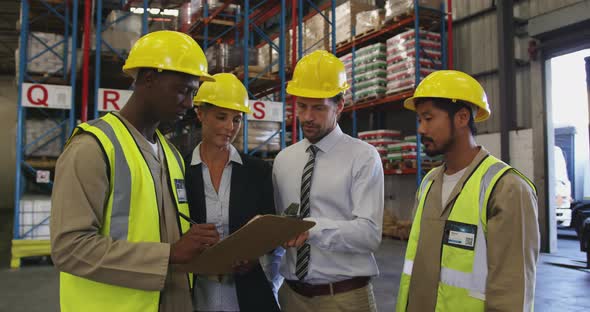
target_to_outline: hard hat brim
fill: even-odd
[[[489,118],[490,114],[486,109],[483,109],[478,107],[477,114],[474,118],[475,123],[476,122],[481,122],[486,120]],[[404,101],[403,106],[404,108],[415,112],[416,110],[415,103],[415,99],[419,98],[423,98],[421,97],[411,97],[405,100]]]
[[[307,89],[294,87],[288,84],[286,90],[287,94],[299,97],[314,98],[323,99],[327,98],[331,98],[347,90],[346,89],[342,90],[324,91]]]
[[[211,75],[207,73],[201,73],[200,75],[196,75],[201,79],[199,80],[204,82],[206,81],[210,82],[214,82],[216,81],[214,77]]]
[[[417,110],[415,108],[415,103],[414,101],[415,97],[411,97],[404,100],[403,107],[409,110],[413,111]]]
[[[243,105],[241,105],[234,103],[226,101],[218,101],[215,103],[208,102],[204,101],[194,101],[193,103],[195,107],[198,107],[205,103],[215,106],[232,110],[242,112],[248,114],[252,113],[250,109],[245,109]]]
[[[143,68],[151,68],[163,70],[179,72],[184,73],[190,75],[199,77],[199,80],[204,82],[207,81],[211,82],[215,82],[215,78],[211,75],[205,72],[199,71],[182,70],[174,69],[170,69],[159,67],[147,67],[147,66]],[[135,79],[136,71],[140,68],[138,67],[130,67],[124,66],[123,68],[123,72],[129,76]]]

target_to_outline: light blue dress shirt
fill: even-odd
[[[192,156],[191,165],[195,165],[202,164],[202,170],[206,209],[206,217],[207,223],[215,224],[221,240],[229,235],[229,207],[231,187],[232,166],[234,162],[242,166],[242,160],[237,150],[231,145],[229,160],[223,171],[221,180],[218,192],[216,192],[211,179],[209,170],[206,164],[202,162],[200,155],[200,143],[194,150]],[[214,281],[202,276],[197,275],[196,279],[195,294],[195,307],[197,311],[240,311],[238,301],[235,282],[232,275],[225,275],[221,282]]]
[[[384,201],[384,182],[382,162],[377,151],[373,146],[345,134],[337,127],[316,144],[319,149],[315,161],[310,197],[310,217],[305,219],[316,222],[315,227],[310,230],[308,242],[311,246],[309,271],[303,282],[314,284],[326,284],[361,276],[375,276],[379,273],[374,255],[381,242]],[[281,151],[275,160],[273,170],[273,182],[277,214],[281,213],[292,203],[300,203],[300,192],[302,171],[308,159],[307,147],[312,143],[305,139]],[[295,273],[297,248],[288,248],[283,257],[280,270],[282,276],[289,280],[297,280]]]

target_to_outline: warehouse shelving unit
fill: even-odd
[[[278,59],[279,69],[278,75],[279,81],[280,102],[283,103],[283,117],[285,114],[285,90],[286,78],[285,67],[286,59],[285,46],[287,43],[285,37],[285,18],[287,9],[286,4],[286,0],[280,0],[279,15],[279,46],[277,47],[263,30],[258,25],[255,18],[251,19],[250,15],[257,7],[250,7],[250,0],[243,1],[244,6],[243,13],[243,29],[242,38],[239,42],[241,43],[243,49],[244,59],[243,82],[252,99],[256,99],[256,96],[250,92],[250,86],[255,83],[259,76],[272,69],[273,64],[269,64],[261,73],[251,79],[249,73],[249,49],[252,45],[254,41],[254,32],[263,40],[273,47],[272,48],[278,51],[279,57]],[[280,133],[275,132],[265,143],[253,149],[250,153],[252,154],[267,143],[278,134],[280,135],[281,150],[285,147],[285,123],[284,118],[281,122]],[[248,119],[244,118],[243,138],[244,146],[244,152],[248,154]],[[257,6],[265,3],[267,1],[262,1]],[[271,10],[276,12],[276,6]],[[261,17],[265,17],[264,13]]]
[[[103,33],[109,28],[124,22],[135,14],[130,11],[131,5],[139,3],[144,12],[141,15],[142,24],[141,29],[141,35],[147,34],[149,28],[148,19],[150,14],[148,10],[150,1],[144,0],[126,1],[122,0],[117,3],[105,0],[96,0],[95,14],[95,35],[94,35],[96,46],[94,53],[90,52],[90,45],[89,41],[91,37],[90,31],[92,27],[90,17],[86,16],[84,28],[85,31],[84,36],[85,41],[84,56],[84,63],[82,69],[83,82],[82,95],[82,115],[81,120],[86,121],[86,114],[88,105],[87,100],[89,97],[88,86],[90,75],[89,61],[85,61],[90,58],[90,54],[93,54],[95,62],[94,67],[94,87],[93,91],[94,97],[94,105],[91,119],[95,119],[99,117],[100,113],[99,106],[100,102],[99,95],[99,90],[102,84],[101,75],[103,72],[103,60],[116,64],[115,66],[122,65],[126,59],[128,51],[122,51],[115,48],[103,37]],[[115,9],[127,12],[112,22],[106,22],[104,13],[108,12]],[[131,85],[131,79],[123,80],[119,79],[115,84],[110,86],[123,89],[128,89]],[[103,47],[107,47],[107,52],[102,52]],[[118,72],[120,76],[124,75],[120,69]],[[92,1],[86,0],[87,5]]]
[[[336,55],[336,1],[328,1],[319,6],[309,0],[298,0],[297,8],[298,7],[297,29],[298,33],[297,37],[298,45],[296,49],[293,43],[293,51],[298,51],[297,52],[297,60],[293,60],[293,69],[295,66],[296,62],[310,51],[304,49],[303,44],[303,23],[319,13],[328,25],[328,32],[326,35],[330,37],[331,48],[331,52]],[[299,140],[303,139],[303,134],[301,129],[297,122],[295,99],[293,96],[292,99],[291,112],[293,116],[291,122],[292,140],[293,144]],[[303,16],[305,5],[309,5],[310,9],[307,15]],[[319,42],[323,41],[327,38],[322,37],[311,46],[315,46]],[[328,16],[322,12],[326,12],[329,8],[331,14]]]
[[[388,39],[407,30],[414,29],[414,47],[416,54],[414,67],[415,71],[414,76],[415,84],[413,88],[382,96],[377,97],[373,99],[356,101],[350,106],[344,108],[343,113],[350,113],[352,124],[352,135],[357,137],[357,112],[371,109],[379,115],[384,111],[400,111],[403,107],[403,101],[413,95],[415,87],[419,84],[421,77],[421,65],[419,52],[425,52],[420,44],[420,32],[429,29],[439,30],[441,37],[441,53],[440,68],[434,69],[447,69],[449,64],[447,52],[452,49],[447,42],[447,28],[451,29],[450,13],[446,13],[446,5],[442,4],[440,10],[419,7],[419,0],[414,0],[413,11],[401,16],[378,29],[355,36],[354,31],[352,40],[346,42],[336,48],[337,57],[348,53],[352,53],[352,82],[351,91],[354,102],[356,93],[354,71],[356,53],[357,49],[376,43],[383,43]],[[392,170],[386,170],[384,174],[415,174],[418,186],[423,177],[420,137],[417,133],[416,169]],[[450,9],[451,2],[447,1]],[[416,121],[416,130],[419,125]],[[449,33],[448,37],[453,36]]]
[[[188,29],[188,33],[198,40],[205,50],[214,43],[220,42],[229,43],[242,51],[244,64],[249,64],[249,49],[254,48],[256,42],[267,42],[278,54],[278,59],[259,72],[251,74],[249,66],[244,65],[241,71],[236,74],[242,80],[251,100],[264,98],[269,99],[270,95],[278,92],[280,96],[271,98],[283,103],[283,117],[284,113],[286,75],[286,55],[285,51],[287,43],[285,34],[287,30],[286,23],[286,17],[288,9],[286,0],[274,1],[269,0],[261,1],[247,1],[226,1],[221,5],[211,10],[208,3],[204,1],[202,13],[197,16],[196,23]],[[244,153],[255,154],[279,134],[281,150],[286,146],[285,137],[285,120],[281,122],[280,129],[263,143],[251,150],[248,149],[248,120],[244,117],[243,130]],[[272,33],[260,26],[274,17],[278,17],[278,28]],[[240,4],[240,10],[227,11],[230,4]],[[278,64],[278,72],[269,75],[273,67]],[[278,38],[278,45],[272,42],[274,38]]]
[[[275,132],[268,140],[251,150],[245,146],[244,152],[252,154],[256,153],[278,135],[280,136],[280,148],[283,149],[287,144],[285,136],[289,130],[292,135],[292,143],[296,142],[300,133],[296,118],[286,119],[286,106],[287,101],[291,102],[291,114],[295,115],[294,98],[288,97],[285,92],[286,83],[298,59],[306,53],[302,45],[303,39],[302,24],[309,19],[317,14],[321,14],[330,26],[329,34],[333,37],[333,44],[332,51],[336,51],[334,25],[323,12],[328,9],[335,15],[336,1],[323,1],[321,6],[310,0],[272,1],[268,0],[256,1],[230,1],[219,2],[217,7],[210,8],[207,2],[203,2],[203,8],[193,20],[193,24],[184,30],[198,40],[205,50],[213,44],[221,42],[231,44],[242,50],[244,63],[248,63],[249,57],[249,48],[260,48],[267,43],[279,56],[259,72],[252,73],[247,65],[237,74],[248,90],[251,99],[259,99],[274,100],[283,103],[283,113],[284,119],[281,123],[280,130]],[[244,121],[243,142],[247,140],[248,120]],[[232,4],[241,4],[240,10],[228,10]],[[291,52],[291,60],[287,59],[287,49],[290,44]],[[296,34],[291,36],[291,43],[285,36],[290,31]],[[291,15],[290,26],[285,23],[290,11]],[[275,22],[274,28],[265,24]],[[274,66],[279,68],[276,72],[271,72]],[[262,152],[263,158],[267,154]]]
[[[18,267],[22,256],[49,255],[49,240],[28,240],[37,228],[47,224],[49,217],[39,221],[26,231],[22,231],[20,212],[22,195],[32,186],[50,194],[52,183],[39,184],[32,181],[39,169],[54,169],[55,159],[32,159],[28,158],[39,141],[45,144],[57,141],[64,145],[78,118],[82,121],[100,116],[99,88],[127,89],[131,87],[132,80],[123,76],[120,69],[129,51],[116,50],[103,36],[104,30],[134,15],[130,7],[142,8],[141,21],[141,34],[149,33],[151,22],[155,17],[148,11],[149,7],[159,5],[160,1],[140,0],[99,0],[93,1],[23,0],[22,7],[18,79],[17,161],[15,201],[15,219],[12,267]],[[352,39],[338,46],[336,35],[336,1],[287,0],[237,1],[228,0],[211,9],[207,0],[203,2],[202,10],[195,15],[196,19],[180,30],[188,33],[201,43],[203,49],[220,42],[228,43],[243,51],[243,63],[249,64],[249,49],[259,48],[261,44],[268,44],[279,56],[260,72],[252,73],[247,65],[238,75],[248,90],[251,99],[267,99],[282,102],[282,115],[286,117],[287,100],[291,102],[291,120],[282,120],[279,129],[267,141],[248,151],[248,119],[244,119],[244,152],[251,154],[258,153],[267,156],[261,149],[278,135],[281,150],[287,145],[286,134],[290,129],[293,144],[302,138],[302,132],[297,123],[294,98],[288,98],[285,91],[286,84],[297,61],[308,52],[303,45],[303,23],[320,14],[328,26],[325,35],[330,37],[330,49],[338,56],[351,52],[353,59],[352,81],[354,82],[354,59],[357,50],[374,43],[381,42],[408,29],[415,29],[415,51],[421,50],[419,32],[423,29],[437,29],[441,32],[442,52],[442,68],[447,67],[447,53],[446,30],[451,28],[443,5],[440,10],[427,10],[419,7],[415,1],[414,12],[376,30],[357,36],[352,31]],[[28,55],[27,46],[31,32],[39,21],[49,18],[52,32],[58,32],[66,38],[63,42],[46,47],[44,53],[54,53],[60,44],[64,46],[63,69],[58,75],[33,76],[27,73],[28,64],[41,54],[34,56]],[[23,86],[26,82],[57,84],[71,87],[71,108],[59,110],[42,108],[30,108],[23,106]],[[382,112],[401,109],[403,100],[412,95],[413,88],[393,94],[359,102],[343,110],[352,120],[352,135],[357,135],[357,113],[364,111]],[[26,134],[25,122],[29,116],[43,116],[55,120],[55,126],[31,142],[25,142]],[[82,74],[77,77],[78,26],[79,8],[84,8]],[[194,119],[183,121],[169,130],[170,136],[187,133],[187,127],[196,125]],[[420,144],[418,144],[417,170],[405,170],[402,174],[416,174],[418,183],[422,177]],[[106,15],[111,9],[127,12],[114,21],[106,22]],[[96,47],[93,53],[90,45],[92,24],[95,30]],[[416,61],[415,84],[420,82],[420,62]],[[188,1],[175,0],[164,2],[168,5],[186,5]],[[106,73],[118,73],[116,79],[100,79]],[[287,46],[292,50],[291,59],[287,59]],[[290,29],[293,34],[289,43],[286,36]],[[351,90],[354,97],[356,89],[353,82]],[[290,12],[290,25],[286,24]],[[272,72],[274,66],[279,68],[276,72]],[[70,37],[72,45],[67,44]]]
[[[107,39],[106,33],[116,27],[126,28],[126,24],[136,25],[139,18],[141,22],[140,30],[131,29],[131,33],[138,38],[152,31],[165,29],[177,31],[176,24],[165,20],[171,16],[161,14],[172,8],[180,13],[183,5],[190,4],[183,0],[156,1],[150,0],[85,0],[86,2],[95,4],[94,11],[85,13],[84,34],[84,59],[82,67],[82,113],[88,112],[89,119],[95,119],[109,111],[118,109],[106,104],[107,100],[107,91],[117,100],[120,108],[124,101],[123,93],[130,92],[133,87],[133,79],[122,72],[122,67],[128,55],[132,40],[128,38],[129,44],[124,44],[117,38],[110,36],[111,40],[117,40],[119,47]],[[161,124],[160,129],[167,137],[183,151],[187,148],[194,139],[191,135],[190,127],[194,124],[194,119],[186,119],[174,124]],[[90,46],[90,38],[94,38],[95,46],[92,50]],[[86,121],[87,114],[82,114],[81,121]],[[89,32],[94,24],[94,35]],[[113,17],[109,18],[109,14],[117,12]],[[90,65],[93,59],[94,66]],[[94,101],[88,104],[89,99]]]
[[[18,98],[17,109],[16,160],[14,219],[11,268],[19,268],[21,258],[31,256],[45,256],[50,254],[50,245],[48,233],[38,234],[41,228],[48,229],[49,216],[47,211],[44,215],[37,214],[35,209],[20,210],[24,204],[23,197],[35,190],[42,194],[49,194],[52,188],[52,182],[41,169],[52,169],[55,164],[55,157],[30,159],[31,154],[57,141],[62,147],[76,122],[76,76],[78,13],[78,1],[38,0],[22,0],[21,4],[19,57],[17,75]],[[61,59],[61,68],[54,72],[30,74],[31,63],[48,53]],[[27,120],[40,116],[53,121],[54,126],[33,138],[27,138]],[[67,93],[62,93],[61,97],[53,98],[49,96],[47,84],[64,86],[72,96],[67,100]],[[36,31],[56,34],[63,36],[62,40],[48,44],[34,33]],[[29,55],[29,43],[41,43],[44,49],[35,55]],[[52,101],[63,103],[71,102],[70,107],[61,109],[50,109],[53,105]],[[40,180],[38,175],[46,176]],[[34,105],[25,105],[25,101]]]

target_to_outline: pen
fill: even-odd
[[[197,222],[193,220],[189,217],[179,211],[178,212],[179,216],[186,220],[187,221],[192,225],[197,224]]]

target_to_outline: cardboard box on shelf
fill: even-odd
[[[395,19],[401,16],[413,14],[415,6],[414,7],[415,0],[387,0],[385,4],[385,21]],[[441,10],[442,0],[419,0],[418,3],[419,7],[431,9],[436,10]]]
[[[320,49],[329,50],[329,26],[324,17],[320,14],[316,14],[304,23],[303,46],[304,51],[304,55]],[[322,14],[326,14],[325,10]]]
[[[383,22],[385,10],[381,9],[377,9],[375,10],[366,11],[362,12],[359,12],[356,17],[355,31],[356,35],[359,35],[372,30],[377,30],[381,28]]]
[[[258,55],[258,65],[264,68],[269,67],[272,63],[272,67],[270,67],[270,72],[274,73],[279,71],[279,52],[275,49],[269,44],[265,42],[260,47],[257,51]],[[292,30],[289,30],[285,35],[285,62],[286,70],[289,71],[291,67],[292,53],[292,42],[291,40]],[[277,47],[279,47],[279,38],[275,38],[272,42]],[[295,31],[298,36],[298,26]]]
[[[38,32],[31,32],[27,42],[27,72],[31,73],[55,75],[56,74],[63,74],[64,68],[64,56],[67,48],[67,55],[66,60],[68,73],[71,68],[71,57],[72,53],[71,48],[71,37],[64,41],[64,36],[58,34]],[[21,43],[15,51],[15,64],[17,74],[19,69],[20,49]],[[82,55],[78,55],[79,60]],[[78,68],[80,66],[77,61]]]
[[[336,29],[336,44],[346,41],[351,39],[353,30],[355,27],[357,14],[359,13],[376,9],[375,2],[374,0],[349,0],[336,7],[336,17],[335,21]],[[328,14],[329,19],[333,21],[330,10]],[[330,36],[328,44],[331,45],[331,38]]]
[[[62,148],[62,143],[60,139],[53,139],[60,135],[59,129],[40,139],[46,132],[55,127],[55,122],[49,119],[28,119],[25,123],[25,144],[30,144],[36,140],[39,139],[35,144],[31,146],[25,151],[27,155],[36,157],[38,156],[57,157],[61,154]]]
[[[258,147],[265,142],[281,128],[281,124],[277,122],[265,121],[248,121],[248,149],[251,150]],[[260,151],[275,152],[280,150],[280,135],[275,135],[267,144],[259,149]],[[233,144],[238,150],[243,151],[244,144],[243,143],[243,133],[240,129]]]
[[[33,240],[48,240],[50,237],[49,224],[49,220],[51,213],[51,200],[50,196],[38,195],[24,195],[20,202],[19,221],[19,235],[22,239]]]
[[[109,27],[103,30],[101,37],[103,41],[101,48],[101,52],[112,52],[108,47],[109,45],[119,53],[125,53],[129,52],[134,43],[141,37],[142,19],[140,15],[134,14],[127,16],[129,13],[124,11],[114,10],[110,12],[105,21],[105,25],[110,25]],[[94,28],[91,37],[91,49],[96,51],[96,34]]]
[[[205,51],[209,67],[209,71],[214,73],[221,72],[228,72],[232,71],[237,67],[244,64],[244,48],[236,48],[235,46],[224,43],[213,45]],[[253,48],[249,48],[248,51],[249,66],[258,66],[260,58],[259,53],[259,49]]]

